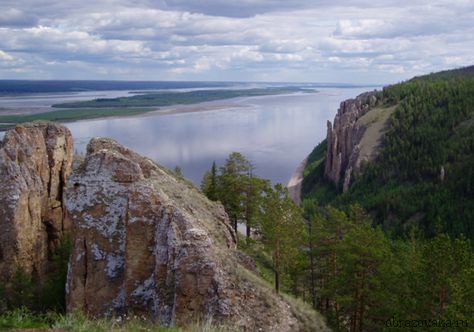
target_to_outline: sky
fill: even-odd
[[[0,79],[98,79],[121,80],[194,80],[233,81],[368,83],[378,84],[395,83],[416,75],[474,64],[474,0],[355,0],[351,1],[331,0],[119,0],[0,0]]]

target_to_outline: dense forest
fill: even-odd
[[[374,227],[374,221],[370,214],[358,204],[351,204],[337,208],[306,199],[300,207],[293,203],[284,187],[278,183],[272,188],[269,182],[252,175],[252,164],[240,153],[232,153],[221,168],[214,164],[204,177],[202,183],[202,190],[210,199],[222,202],[237,230],[239,224],[245,227],[245,236],[240,229],[239,249],[253,257],[262,276],[275,287],[275,291],[290,293],[301,298],[325,315],[332,328],[337,331],[424,330],[443,331],[447,329],[463,331],[472,325],[472,285],[474,281],[474,256],[469,241],[463,237],[454,238],[442,232],[428,239],[414,229],[404,238],[395,238],[382,230],[380,226]],[[336,191],[327,191],[328,197],[337,197]]]
[[[348,191],[344,193],[324,177],[324,172],[327,144],[324,140],[310,154],[305,171],[302,189],[304,211],[311,233],[311,289],[314,306],[325,314],[336,330],[364,331],[400,329],[409,330],[467,330],[473,327],[472,314],[473,309],[474,259],[471,242],[474,236],[474,66],[415,78],[383,89],[383,106],[397,106],[391,118],[377,158],[365,166]]]
[[[388,131],[384,138],[382,148],[376,161],[368,165],[346,194],[338,195],[338,189],[333,187],[322,177],[326,145],[324,141],[312,152],[303,185],[303,194],[306,198],[316,200],[321,203],[343,207],[357,202],[370,212],[376,223],[382,225],[384,230],[397,236],[406,235],[414,228],[428,237],[433,237],[440,233],[446,233],[456,237],[463,235],[474,240],[474,136],[474,66],[461,70],[449,71],[416,78],[400,84],[389,86],[383,89],[384,105],[398,105],[389,123]]]

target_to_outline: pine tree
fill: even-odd
[[[276,292],[280,292],[282,274],[286,271],[291,270],[292,266],[301,253],[300,245],[304,243],[305,231],[304,221],[302,217],[302,212],[298,206],[289,197],[288,190],[280,184],[276,184],[274,188],[267,191],[262,208],[263,212],[261,228],[262,230],[262,240],[266,249],[272,254],[275,283],[275,288]]]

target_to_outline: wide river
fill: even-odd
[[[71,130],[74,136],[76,153],[84,153],[89,140],[94,136],[112,137],[122,144],[152,159],[169,168],[181,167],[184,175],[199,186],[203,175],[215,160],[220,167],[231,152],[238,151],[245,155],[254,165],[256,174],[273,181],[286,184],[299,164],[326,135],[326,122],[333,119],[341,101],[356,96],[369,88],[318,88],[319,93],[303,93],[287,95],[241,98],[184,106],[173,106],[145,116],[78,121],[66,124]],[[29,113],[50,111],[53,103],[130,95],[130,91],[93,91],[91,92],[47,94],[6,97],[0,98],[0,108],[10,108],[12,113],[23,112]]]
[[[76,152],[84,152],[87,144],[91,137],[97,136],[112,137],[122,144],[152,159],[169,168],[181,167],[184,175],[198,186],[205,171],[209,169],[214,160],[219,166],[223,164],[227,156],[234,151],[240,152],[252,161],[257,175],[270,179],[275,183],[279,182],[286,184],[297,166],[326,135],[326,121],[333,119],[340,102],[367,90],[367,88],[320,88],[318,93],[242,98],[232,102],[229,107],[219,109],[196,112],[111,119],[87,120],[66,124],[72,131],[75,141]]]

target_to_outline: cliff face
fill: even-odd
[[[221,205],[209,201],[192,186],[174,177],[167,171],[151,161],[123,147],[109,139],[93,139],[89,144],[85,159],[69,179],[67,190],[67,211],[73,223],[74,238],[66,291],[68,310],[82,309],[91,316],[103,316],[128,313],[143,314],[166,324],[185,324],[195,319],[206,319],[210,317],[215,321],[232,325],[246,330],[281,331],[306,330],[318,330],[325,327],[314,317],[297,318],[298,313],[288,304],[260,282],[257,276],[243,266],[241,257],[236,250],[235,234]]]
[[[15,129],[8,131],[0,145],[0,280],[7,283],[18,269],[40,278],[44,277],[47,267],[48,260],[57,248],[60,240],[70,228],[64,217],[64,199],[63,192],[67,178],[70,173],[73,153],[73,144],[71,135],[68,129],[62,126],[51,124],[30,124],[26,125],[18,125]]]
[[[379,104],[380,100],[380,92],[374,91],[364,93],[358,96],[354,99],[350,99],[342,102],[334,120],[334,125],[328,120],[327,127],[327,149],[325,169],[325,176],[335,184],[339,186],[342,180],[343,191],[348,190],[350,184],[352,172],[354,171],[359,153],[359,143],[366,128],[357,121],[368,112]]]

